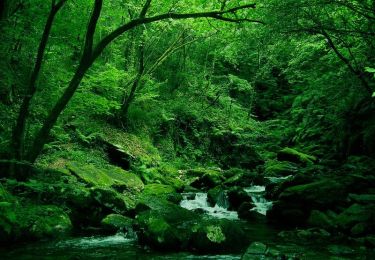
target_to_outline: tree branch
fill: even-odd
[[[97,23],[99,19],[103,3],[103,0],[95,0],[94,9],[92,14],[87,29],[88,27],[86,34],[84,51],[83,58],[86,58],[91,57],[92,53],[94,37]]]
[[[143,18],[147,15],[146,14],[150,7],[152,0],[147,0],[144,6],[143,7],[143,8],[139,16],[139,18]]]
[[[252,22],[256,23],[265,24],[261,21],[244,18],[242,19],[234,19],[223,16],[228,13],[233,14],[241,10],[256,8],[256,4],[248,4],[222,11],[201,12],[195,13],[166,13],[159,15],[149,17],[134,19],[122,26],[113,31],[101,40],[96,47],[93,53],[93,59],[96,59],[109,44],[114,40],[125,32],[132,29],[137,26],[143,24],[147,24],[158,21],[169,19],[180,20],[185,19],[210,18],[224,21],[229,22],[238,22],[236,23],[245,22]]]

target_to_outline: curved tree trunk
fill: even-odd
[[[38,79],[42,65],[46,47],[48,42],[49,37],[55,17],[58,12],[63,6],[67,0],[62,0],[57,4],[53,3],[47,20],[39,46],[36,60],[31,76],[26,94],[23,100],[13,132],[12,138],[13,158],[18,161],[22,161],[23,160],[25,132],[26,121],[30,111],[30,105],[31,101],[37,90],[36,83]]]

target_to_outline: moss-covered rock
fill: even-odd
[[[293,175],[298,172],[298,166],[293,163],[286,161],[279,161],[274,160],[270,161],[266,161],[265,168],[264,172],[265,176],[272,177],[279,177]]]
[[[131,230],[134,223],[134,220],[128,217],[118,214],[109,214],[100,222],[104,229],[105,229],[112,232],[116,232],[120,230],[123,231]]]
[[[231,221],[214,219],[205,219],[200,215],[163,200],[158,200],[148,203],[148,208],[139,213],[136,218],[140,229],[139,237],[141,242],[149,245],[158,249],[173,251],[183,250],[187,250],[203,252],[230,252],[237,251],[243,248],[247,242],[245,234],[239,223]]]
[[[242,256],[241,260],[250,260],[261,259],[265,258],[265,254],[266,254],[268,248],[265,244],[258,242],[253,242],[247,249],[243,256]]]
[[[301,185],[293,186],[286,189],[280,194],[279,199],[285,201],[300,202],[302,206],[310,208],[323,209],[329,208],[332,206],[337,206],[337,204],[345,200],[346,189],[346,185],[335,180],[323,179],[323,180]]]
[[[309,218],[307,222],[310,225],[315,227],[319,227],[328,230],[332,230],[337,228],[337,226],[335,223],[337,216],[334,212],[330,211],[324,212],[316,210],[312,210],[310,214]]]
[[[68,167],[71,173],[78,177],[82,181],[92,186],[107,187],[113,187],[120,191],[128,190],[136,192],[142,191],[144,187],[142,180],[136,175],[130,172],[128,172],[117,167],[110,167],[107,169],[100,169],[93,165],[88,164],[84,165],[76,163],[70,163]]]
[[[6,242],[41,239],[46,238],[56,238],[68,235],[72,229],[72,224],[68,215],[61,209],[55,206],[49,205],[33,205],[29,204],[23,205],[16,203],[0,202],[0,241]]]
[[[213,169],[195,168],[197,169],[192,169],[187,171],[187,176],[191,176],[196,178],[195,179],[190,185],[196,188],[205,189],[213,188],[221,184],[225,181],[225,178],[222,171],[220,170]]]
[[[317,161],[317,158],[314,156],[303,153],[295,149],[287,147],[278,152],[277,156],[278,160],[283,161],[287,161],[304,164],[304,165],[311,164],[312,164]]]
[[[182,200],[182,195],[176,192],[176,190],[172,186],[160,184],[148,184],[147,186],[146,184],[144,191],[139,195],[138,200],[140,201],[144,201],[151,200],[155,198],[166,200],[177,204],[178,203]]]
[[[224,219],[220,220],[214,219],[209,220],[205,220],[198,224],[193,226],[192,229],[193,233],[192,234],[191,241],[190,250],[196,250],[200,252],[210,253],[225,252],[238,252],[246,247],[248,242],[247,237],[245,233],[242,228],[240,223],[227,220]]]
[[[123,196],[122,196],[114,190],[110,188],[100,187],[94,187],[90,189],[91,197],[100,205],[102,205],[111,210],[115,212],[120,214],[124,214],[133,209],[134,208],[132,204],[127,204]]]
[[[337,223],[339,227],[345,230],[349,230],[353,228],[356,224],[361,223],[367,223],[372,226],[375,227],[375,206],[373,205],[367,205],[353,204],[353,205],[346,209],[340,214],[338,215],[337,219]]]

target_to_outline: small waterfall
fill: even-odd
[[[272,206],[272,202],[268,201],[264,198],[265,188],[265,186],[259,186],[255,185],[257,186],[252,186],[244,189],[251,197],[252,201],[255,206],[252,210],[258,212],[259,214],[266,215],[266,213]]]
[[[225,191],[219,197],[218,203],[213,207],[208,203],[207,193],[196,193],[193,199],[192,193],[183,194],[183,199],[180,204],[180,206],[189,210],[202,210],[207,214],[214,217],[218,218],[227,219],[238,219],[238,215],[236,211],[227,211],[229,204]]]

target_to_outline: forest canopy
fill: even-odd
[[[61,214],[67,214],[75,229],[95,227],[110,213],[128,217],[147,230],[147,217],[136,211],[136,206],[154,196],[175,204],[178,196],[193,188],[207,193],[208,199],[215,201],[224,194],[228,197],[227,209],[249,216],[253,203],[244,191],[252,185],[263,186],[268,197],[275,205],[267,210],[267,219],[274,223],[287,218],[299,227],[318,227],[333,233],[342,232],[349,237],[364,237],[374,232],[373,215],[363,217],[363,222],[342,220],[356,204],[367,208],[362,213],[372,211],[375,146],[375,0],[208,0],[47,0],[1,0],[0,5],[0,205],[8,193],[18,204],[60,207],[62,202]],[[0,242],[4,236],[18,242],[23,225],[0,214]],[[114,207],[107,207],[108,203],[96,200],[103,187],[115,198]],[[66,196],[55,192],[44,201],[45,189],[53,182],[57,189],[73,191]],[[76,194],[87,194],[96,203],[86,207],[78,204]],[[203,221],[208,237],[221,242],[220,232]],[[89,219],[78,214],[80,210],[94,212]],[[188,246],[181,241],[182,250],[192,250],[199,245]],[[335,201],[318,197],[330,192]],[[175,224],[165,217],[161,222],[171,227]],[[150,229],[146,241],[154,243]],[[156,206],[146,204],[153,215]],[[39,211],[31,210],[31,220]]]

